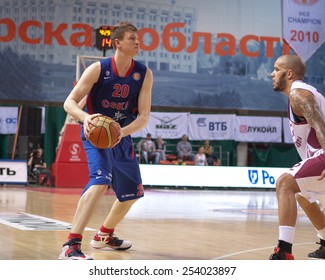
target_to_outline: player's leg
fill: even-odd
[[[125,250],[131,247],[133,245],[130,241],[117,238],[114,233],[116,227],[126,215],[134,203],[144,195],[139,164],[137,159],[134,155],[132,142],[130,137],[124,137],[119,144],[113,148],[113,152],[114,156],[111,160],[113,165],[112,172],[112,187],[118,199],[113,204],[110,212],[101,226],[100,229],[91,242],[91,245],[95,248],[103,248],[107,247],[119,250]]]
[[[325,186],[324,182],[317,179],[325,168],[325,156],[321,153],[310,158],[303,160],[291,168],[278,179],[276,189],[277,187],[277,191],[279,218],[279,245],[275,249],[275,253],[271,255],[270,259],[293,259],[291,252],[297,215],[296,193],[300,193],[311,203],[317,201],[318,197],[325,197]],[[319,209],[313,207],[308,209],[312,218],[315,219],[320,216]],[[311,211],[318,211],[312,214]]]
[[[325,259],[325,216],[324,212],[320,207],[320,205],[316,202],[310,202],[304,197],[300,194],[300,193],[296,195],[296,198],[299,204],[309,218],[312,223],[314,226],[317,232],[318,237],[320,238],[320,243],[319,241],[320,246],[319,249],[315,250],[315,251],[308,254],[308,257],[313,258],[318,258]]]
[[[295,193],[299,192],[300,190],[293,176],[289,174],[285,173],[278,178],[276,185],[276,191],[278,202],[279,231],[279,235],[278,244],[273,255],[270,256],[270,259],[274,260],[281,259],[294,259],[292,252],[292,247],[294,236],[295,227],[297,218],[297,205],[295,197]]]
[[[129,211],[134,203],[138,200],[135,199],[122,202],[117,199],[116,199],[110,211],[103,224],[106,228],[115,228],[122,220]]]
[[[114,232],[116,227],[123,219],[127,213],[128,213],[132,206],[137,200],[136,199],[130,200],[122,202],[118,200],[115,201],[109,213],[104,222],[101,226],[100,229],[91,242],[92,247],[99,249],[107,247],[118,250],[125,250],[129,249],[132,245],[131,241],[127,240],[122,240],[115,236]]]
[[[316,202],[311,203],[304,197],[299,193],[295,196],[299,204],[306,214],[314,226],[317,231],[322,229],[325,228],[325,216],[318,203]]]
[[[83,234],[84,230],[88,224],[96,209],[99,201],[108,189],[108,185],[92,185],[80,198],[77,207],[75,215],[73,221],[71,231],[73,233]]]
[[[90,180],[84,190],[79,200],[73,221],[71,230],[68,236],[68,241],[63,246],[59,259],[92,259],[91,257],[84,254],[81,250],[81,246],[84,230],[95,211],[98,204],[99,200],[104,194],[111,183],[111,165],[108,164],[110,156],[110,149],[99,149],[95,148],[87,141],[83,141],[86,152],[87,153],[89,173]]]
[[[75,214],[70,232],[68,236],[68,240],[63,246],[60,254],[59,259],[66,260],[88,260],[92,258],[81,251],[81,244],[84,230],[89,222],[95,211],[99,200],[107,190],[108,185],[93,185],[85,191],[79,200]]]

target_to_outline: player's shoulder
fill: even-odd
[[[149,69],[146,65],[141,62],[140,62],[136,60],[134,60],[134,63],[135,67],[136,67],[143,70]]]
[[[291,91],[296,90],[305,90],[309,91],[313,93],[317,91],[317,89],[311,85],[301,80],[295,80],[291,85]]]
[[[100,60],[95,62],[94,62],[87,67],[86,70],[90,70],[92,71],[96,69],[100,69],[101,65],[101,61]]]
[[[134,69],[139,72],[141,73],[141,72],[145,74],[144,76],[145,76],[148,81],[148,79],[152,80],[153,74],[151,69],[142,63],[136,60],[134,60],[135,65]]]
[[[108,58],[103,58],[96,62],[94,63],[99,63],[99,65],[103,67],[104,66],[111,64],[112,60],[112,57],[106,57]]]

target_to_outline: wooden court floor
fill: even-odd
[[[278,235],[277,204],[275,192],[259,190],[249,191],[227,190],[158,189],[147,188],[144,197],[137,202],[122,222],[116,229],[116,235],[121,238],[130,239],[133,244],[132,249],[125,251],[103,250],[93,249],[89,243],[92,237],[103,221],[115,198],[114,194],[110,191],[103,197],[84,235],[82,250],[96,259],[101,260],[266,260],[273,251]],[[56,260],[69,232],[69,227],[73,217],[77,201],[82,190],[58,188],[19,186],[8,185],[0,187],[0,260]],[[297,224],[295,242],[293,250],[296,259],[301,260],[308,259],[307,254],[318,247],[316,233],[305,214],[300,209]]]

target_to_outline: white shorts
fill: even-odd
[[[322,151],[314,156],[304,160],[298,163],[286,172],[292,175],[295,179],[301,191],[300,195],[304,197],[311,203],[318,201],[325,208],[325,178],[319,181],[317,179],[321,174],[324,169],[325,171],[325,159],[324,152]]]

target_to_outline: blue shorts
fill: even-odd
[[[82,194],[86,192],[92,185],[108,185],[112,187],[119,201],[125,201],[139,198],[144,196],[144,192],[142,184],[142,180],[140,172],[139,163],[134,151],[131,136],[127,136],[122,138],[120,143],[113,148],[101,149],[96,148],[87,140],[83,140],[83,144],[87,155],[90,180],[84,189]]]

